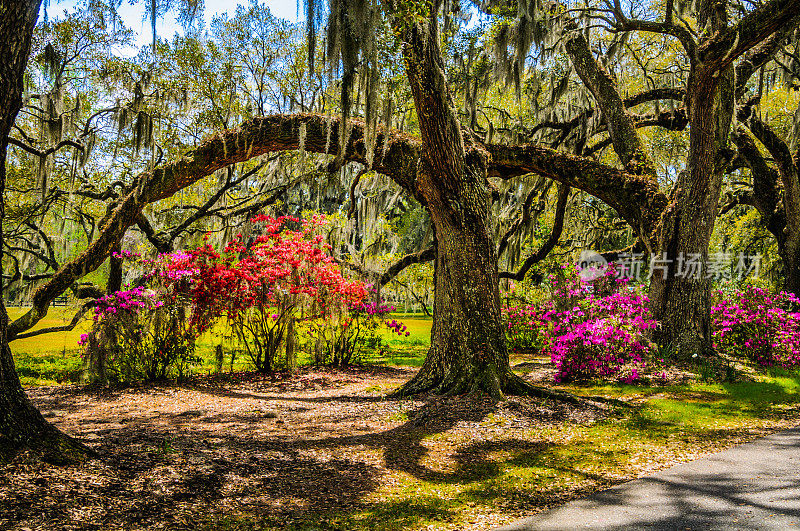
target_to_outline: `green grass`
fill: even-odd
[[[407,337],[400,337],[384,327],[381,332],[383,338],[393,344],[411,344],[424,342],[425,344],[429,344],[432,324],[432,319],[402,317],[397,315],[391,315],[392,319],[396,319],[406,325],[407,330],[411,334]]]
[[[24,385],[53,385],[63,383],[79,382],[83,371],[82,348],[77,345],[81,335],[89,329],[89,322],[87,318],[71,331],[51,333],[12,341],[11,346],[18,373]],[[68,325],[77,310],[73,308],[59,308],[51,308],[47,315],[31,330]],[[27,308],[11,307],[8,311],[10,319],[15,319],[23,315]]]

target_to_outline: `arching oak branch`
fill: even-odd
[[[140,214],[146,205],[167,197],[224,167],[272,152],[302,149],[312,153],[338,155],[338,118],[307,114],[294,115],[279,115],[254,118],[238,128],[218,133],[181,158],[140,175],[103,222],[98,236],[80,256],[62,267],[34,292],[32,308],[9,326],[8,337],[12,340],[35,325],[46,314],[51,301],[65,291],[77,280],[101,266],[129,228],[134,224],[147,225]],[[666,198],[649,178],[633,175],[589,159],[534,145],[509,146],[489,145],[487,149],[493,159],[489,168],[490,174],[499,175],[506,178],[527,173],[536,173],[588,192],[612,206],[645,237],[649,237],[666,202]],[[393,131],[385,141],[386,131],[378,130],[376,144],[386,146],[371,168],[390,177],[408,192],[418,197],[417,176],[422,147],[418,139]],[[352,120],[344,160],[366,164],[367,158],[363,123]]]
[[[145,205],[167,197],[224,167],[271,152],[302,149],[309,152],[338,155],[339,120],[318,115],[276,115],[256,118],[244,123],[241,127],[216,134],[178,160],[158,167],[139,176],[127,195],[121,199],[102,225],[99,235],[80,256],[62,267],[34,293],[31,309],[8,326],[8,339],[12,340],[35,325],[47,312],[51,301],[66,290],[77,280],[101,266],[130,226],[140,220],[140,214]],[[373,169],[389,176],[406,189],[414,193],[414,182],[420,146],[417,140],[392,131],[387,140],[383,131],[377,133],[377,144],[386,146],[382,156],[373,163]],[[355,122],[346,147],[345,160],[366,163],[366,147],[364,143],[363,124]]]

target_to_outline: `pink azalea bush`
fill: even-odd
[[[116,255],[121,258],[146,263],[149,271],[144,280],[146,286],[128,287],[100,298],[95,303],[92,327],[88,333],[82,335],[79,344],[86,348],[84,355],[94,379],[101,381],[111,380],[121,382],[162,379],[172,376],[183,377],[200,359],[193,353],[199,331],[191,327],[187,312],[191,312],[186,291],[185,274],[181,272],[182,253],[164,254],[153,260],[142,260],[136,253],[124,252]]]
[[[714,346],[718,352],[738,358],[748,359],[761,366],[791,368],[800,366],[800,299],[794,294],[783,292],[771,296],[765,289],[749,285],[744,290],[736,292],[712,308],[712,321]]]
[[[601,277],[590,281],[583,280],[576,271],[565,266],[560,275],[551,275],[552,299],[538,305],[507,307],[503,309],[508,335],[512,348],[530,350],[537,349],[550,356],[557,370],[556,382],[564,382],[597,378],[613,379],[629,383],[639,380],[652,346],[645,336],[656,326],[647,307],[648,300],[628,287],[625,279],[617,279],[614,267],[609,267]]]

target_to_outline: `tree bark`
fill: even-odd
[[[672,345],[680,356],[709,355],[713,352],[710,322],[711,296],[711,282],[706,273],[709,246],[716,218],[724,172],[732,156],[728,147],[735,100],[735,71],[730,61],[720,70],[717,60],[710,63],[693,61],[687,86],[687,109],[690,121],[690,137],[686,171],[680,175],[671,203],[664,215],[658,238],[657,255],[666,257],[670,261],[668,270],[654,272],[650,289],[651,309],[654,316],[661,324],[656,338],[660,343]],[[701,9],[701,13],[706,12],[714,31],[724,31],[728,16],[708,1]],[[699,273],[678,270],[692,257],[701,262]]]
[[[22,449],[30,449],[39,452],[49,460],[56,462],[72,461],[86,456],[86,449],[48,423],[31,403],[24,392],[17,374],[7,337],[8,315],[0,292],[0,461],[6,460]],[[40,0],[16,1],[0,0],[0,249],[3,245],[2,219],[6,208],[2,199],[5,187],[8,135],[21,106],[22,80],[30,50],[33,28],[38,16]]]
[[[397,392],[398,396],[430,391],[440,394],[458,394],[480,390],[496,397],[501,397],[511,374],[501,321],[497,260],[489,226],[491,198],[487,177],[488,153],[465,140],[446,81],[439,44],[438,20],[433,13],[427,20],[413,23],[395,20],[396,27],[403,36],[403,53],[416,109],[424,148],[416,184],[417,191],[430,213],[436,242],[434,312],[430,350],[418,374]]]
[[[764,124],[740,113],[740,121],[746,123],[766,147],[777,164],[773,165],[767,162],[753,139],[741,125],[734,133],[733,137],[739,153],[751,171],[753,182],[752,192],[747,195],[748,200],[739,202],[753,207],[759,212],[762,225],[775,237],[784,269],[784,290],[796,294],[800,293],[800,211],[798,191],[800,187],[800,172],[796,158],[790,155],[788,145]]]
[[[418,374],[393,394],[399,397],[425,392],[440,394],[462,394],[479,390],[499,399],[506,393],[535,395],[577,401],[576,397],[531,386],[511,371],[501,316],[496,248],[491,234],[491,191],[487,177],[490,154],[460,124],[447,83],[439,43],[440,39],[437,15],[433,13],[424,21],[393,20],[394,30],[402,36],[405,65],[419,121],[423,147],[415,185],[416,194],[429,211],[434,228],[436,254],[434,273],[434,311],[430,350]]]
[[[800,295],[800,250],[792,256],[787,255],[783,260],[785,267],[784,290],[788,292]]]

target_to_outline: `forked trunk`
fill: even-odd
[[[475,179],[469,179],[455,198],[448,198],[441,186],[442,179],[431,178],[429,173],[421,173],[418,183],[426,197],[436,237],[434,308],[430,350],[418,374],[393,395],[399,397],[428,392],[436,394],[451,395],[482,391],[496,398],[509,394],[546,397],[577,403],[578,399],[571,395],[532,386],[511,371],[501,315],[501,302],[499,294],[497,257],[489,228],[491,196],[485,177],[485,166],[479,163],[468,167]]]
[[[426,179],[429,192],[429,207],[436,237],[434,309],[430,351],[418,375],[403,388],[402,393],[407,394],[430,391],[439,394],[460,394],[480,389],[494,396],[500,396],[509,378],[509,363],[501,321],[497,263],[489,230],[488,191],[476,185],[472,196],[461,195],[458,201],[442,201],[442,196],[435,191],[436,179]]]
[[[393,395],[397,397],[426,392],[449,395],[481,391],[500,399],[504,393],[523,394],[577,401],[576,397],[531,386],[511,371],[501,319],[497,259],[490,229],[491,218],[491,193],[487,175],[488,153],[474,142],[469,134],[465,137],[449,92],[439,45],[440,38],[437,18],[433,17],[410,24],[407,20],[394,19],[395,29],[403,35],[403,51],[409,80],[419,121],[424,153],[416,168],[415,193],[430,211],[436,239],[434,319],[429,353],[418,374]]]

